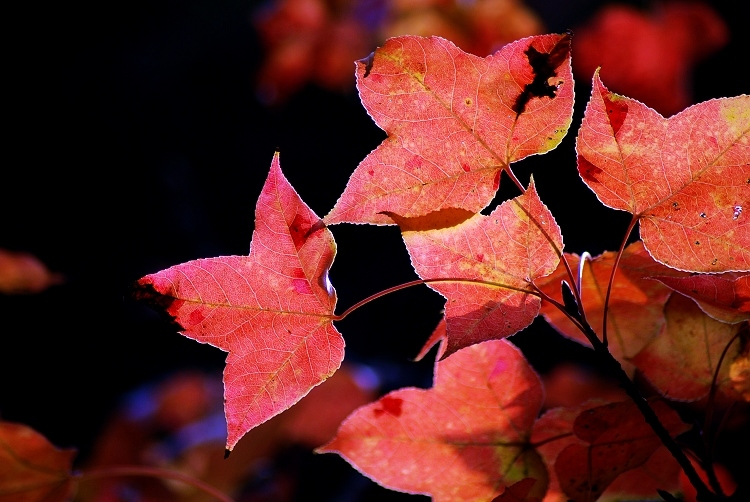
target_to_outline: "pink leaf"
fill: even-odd
[[[681,270],[700,272],[750,271],[750,219],[746,210],[750,180],[750,95],[717,99],[695,105],[668,119],[637,101],[609,92],[595,73],[592,93],[577,140],[579,174],[601,202],[610,207],[630,212],[640,221],[640,234],[646,248],[657,261]]]
[[[343,194],[325,220],[328,224],[344,222],[388,224],[393,222],[384,212],[391,212],[404,217],[415,217],[446,208],[460,208],[476,213],[490,202],[499,187],[500,170],[508,170],[511,163],[531,155],[549,151],[558,145],[567,131],[572,119],[573,84],[569,61],[570,35],[543,35],[523,39],[506,45],[495,54],[484,58],[465,53],[444,38],[407,36],[393,38],[367,58],[357,63],[357,81],[361,99],[368,112],[389,137],[360,164],[352,175]]]
[[[186,336],[229,352],[224,376],[225,394],[225,410],[228,428],[227,449],[231,449],[247,431],[290,407],[337,370],[343,358],[344,344],[342,337],[331,324],[337,297],[328,279],[328,271],[335,255],[335,245],[332,234],[302,201],[283,175],[276,154],[256,208],[256,223],[249,256],[229,256],[191,261],[139,279],[137,297],[151,301],[165,310],[179,326],[180,332]]]

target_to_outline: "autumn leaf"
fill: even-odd
[[[469,214],[448,210],[439,211],[423,217],[405,218],[388,213],[399,225],[414,268],[422,279],[465,279],[448,282],[436,282],[428,285],[446,298],[445,314],[447,331],[444,357],[472,344],[491,339],[500,339],[515,333],[529,325],[538,314],[541,301],[535,293],[531,282],[552,272],[557,265],[563,244],[560,230],[549,211],[539,198],[532,180],[526,193],[500,205],[488,216],[476,214],[466,219]],[[457,219],[443,218],[448,214],[462,217]],[[468,281],[485,281],[489,284]]]
[[[665,310],[666,324],[662,332],[637,354],[631,361],[662,394],[670,399],[690,401],[699,399],[708,393],[722,353],[739,329],[739,325],[720,322],[705,315],[693,301],[679,294],[674,294],[666,305]],[[727,386],[729,377],[729,362],[735,358],[739,351],[739,343],[734,343],[726,354],[724,362],[719,370],[717,384],[719,388],[732,395],[731,388]]]
[[[379,400],[357,410],[343,422],[335,439],[316,451],[339,453],[358,470],[383,486],[398,491],[431,495],[436,502],[490,501],[508,486],[527,478],[537,480],[528,495],[541,498],[547,488],[546,471],[540,457],[528,444],[531,428],[541,408],[544,393],[539,378],[523,357],[519,350],[505,340],[476,344],[436,363],[434,386],[430,389],[405,388],[390,393]]]
[[[45,264],[31,254],[0,249],[0,294],[28,294],[41,292],[49,287],[63,282],[63,276],[50,271]]]
[[[589,79],[597,68],[601,66],[601,75],[616,92],[626,94],[667,116],[677,113],[692,103],[690,85],[692,68],[701,60],[726,44],[730,33],[725,23],[709,5],[694,1],[659,2],[652,11],[646,12],[627,5],[607,4],[584,25],[574,29],[575,36],[573,68],[577,78]]]
[[[138,280],[136,297],[147,300],[161,308],[174,319],[183,335],[229,352],[224,374],[226,419],[228,428],[227,449],[231,450],[244,433],[288,408],[335,372],[343,359],[344,341],[331,323],[337,297],[328,279],[328,271],[335,255],[335,245],[332,234],[302,201],[283,175],[276,154],[256,207],[256,223],[249,256],[230,256],[189,261]]]
[[[357,62],[357,84],[363,104],[378,125],[390,136],[360,163],[352,175],[343,194],[325,220],[329,224],[342,222],[388,224],[394,223],[384,212],[391,212],[404,217],[422,216],[430,212],[451,208],[477,212],[491,202],[499,185],[501,169],[510,172],[510,164],[527,156],[546,152],[557,146],[565,135],[572,119],[573,86],[569,60],[570,35],[545,35],[531,37],[508,44],[494,54],[484,58],[465,53],[447,40],[437,37],[404,36],[391,39],[367,58]]]
[[[693,299],[706,314],[713,318],[726,323],[737,323],[750,320],[750,275],[730,272],[722,274],[701,274],[684,277],[653,277],[672,289]]]
[[[602,405],[591,401],[573,409],[559,408],[548,411],[535,424],[532,440],[548,465],[554,465],[554,473],[550,473],[550,491],[544,501],[551,502],[571,499],[577,501],[609,500],[642,498],[646,496],[656,497],[656,488],[670,490],[679,488],[678,474],[680,470],[631,400]],[[676,412],[659,400],[650,404],[671,435],[675,436],[689,429],[680,419]]]
[[[609,207],[630,212],[639,220],[641,237],[647,250],[657,261],[681,270],[712,273],[750,270],[750,220],[746,209],[750,171],[750,96],[716,99],[695,105],[668,119],[635,100],[609,92],[595,73],[592,92],[577,139],[578,169],[581,177],[602,203]]]
[[[72,500],[77,485],[72,475],[72,463],[77,451],[70,449],[58,449],[43,436],[31,428],[22,424],[0,421],[0,502],[63,502]]]
[[[628,359],[634,356],[652,339],[659,333],[665,323],[663,308],[671,293],[670,289],[656,281],[647,279],[653,275],[685,276],[682,272],[675,271],[656,262],[646,251],[641,242],[637,241],[624,249],[613,284],[608,313],[608,340],[610,353],[629,369]],[[587,260],[582,273],[581,295],[587,320],[597,334],[603,336],[604,307],[607,289],[615,259],[616,253],[608,251],[592,259]],[[584,334],[563,314],[551,303],[542,301],[541,312],[547,321],[565,336],[585,345],[591,346]],[[562,298],[560,282],[568,279],[566,270],[561,263],[554,273],[536,282],[537,286],[550,297],[561,302]],[[574,271],[578,268],[580,257],[573,254],[566,254],[569,265]]]

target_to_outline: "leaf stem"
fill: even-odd
[[[179,481],[192,486],[214,497],[221,502],[235,502],[231,498],[216,488],[195,477],[175,471],[159,467],[143,466],[113,466],[87,471],[78,476],[79,482],[89,481],[95,479],[108,477],[125,476],[139,476],[156,478],[161,479],[171,479]]]
[[[503,169],[510,178],[514,183],[520,190],[522,194],[526,192],[526,188],[523,185],[518,179],[512,171],[512,170],[509,165],[506,165]]]
[[[628,239],[635,225],[638,221],[638,217],[634,215],[633,216],[624,236],[614,262],[608,285],[604,303],[603,312],[602,342],[605,348],[608,346],[607,324],[607,318],[609,310],[609,301],[614,280],[617,269]]]
[[[543,300],[548,302],[555,306],[559,310],[573,323],[583,332],[585,331],[582,321],[575,317],[569,313],[565,306],[555,300],[534,285],[539,295]]]
[[[475,279],[461,278],[434,278],[432,279],[421,279],[412,281],[388,288],[372,295],[356,303],[347,309],[341,315],[331,315],[333,321],[340,321],[357,309],[372,301],[391,293],[404,289],[419,285],[443,282],[454,282],[470,283],[507,289],[529,294],[539,297],[538,290],[531,291],[503,284]]]

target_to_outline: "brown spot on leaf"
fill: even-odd
[[[400,416],[402,412],[402,407],[403,401],[402,399],[388,396],[384,396],[379,402],[382,408],[377,408],[373,410],[375,417],[378,417],[386,413],[396,417]]]
[[[594,165],[582,156],[580,154],[578,157],[578,170],[580,175],[583,179],[592,182],[600,183],[596,176],[602,172],[602,169]]]
[[[610,124],[613,130],[613,134],[616,135],[620,129],[628,113],[628,106],[625,100],[614,94],[606,91],[602,96]]]
[[[500,180],[502,171],[498,170],[493,181],[493,191],[497,191],[499,188],[500,184]]]
[[[289,227],[290,234],[296,249],[298,252],[300,250],[312,233],[325,227],[323,220],[318,220],[313,224],[305,215],[298,213]]]
[[[362,59],[357,62],[365,65],[365,71],[363,77],[363,78],[367,78],[369,75],[372,69],[374,61],[374,58],[375,52],[373,52],[365,58]]]
[[[133,286],[131,294],[132,298],[138,301],[142,301],[161,315],[167,319],[176,331],[184,331],[186,328],[181,325],[176,319],[174,314],[184,302],[174,296],[174,292],[171,290],[164,293],[157,291],[153,284],[145,277],[136,282]]]
[[[453,227],[471,218],[476,213],[460,208],[447,208],[432,212],[426,215],[417,217],[403,217],[391,212],[383,212],[378,214],[383,214],[391,218],[400,228],[402,232],[435,230]]]
[[[535,97],[544,97],[555,98],[558,85],[549,85],[549,79],[557,76],[556,70],[566,59],[570,52],[570,43],[572,35],[568,32],[558,41],[549,53],[542,53],[530,45],[525,52],[534,75],[532,82],[525,85],[524,89],[518,97],[515,102],[512,109],[518,115],[524,112],[526,106],[531,99]]]

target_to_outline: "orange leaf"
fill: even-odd
[[[393,221],[382,212],[391,212],[404,217],[415,217],[446,208],[459,208],[476,213],[490,202],[498,188],[501,169],[509,170],[511,163],[531,155],[549,151],[558,145],[567,131],[572,119],[573,84],[569,61],[570,35],[545,35],[531,37],[508,44],[493,55],[483,58],[466,53],[444,38],[405,36],[391,39],[367,58],[357,63],[357,84],[363,104],[376,123],[390,136],[362,161],[352,175],[343,194],[325,220],[328,224],[344,222],[388,224]]]
[[[500,494],[505,487],[529,477],[537,480],[528,496],[541,497],[546,489],[546,470],[538,454],[527,445],[532,426],[541,408],[543,392],[539,378],[517,349],[507,341],[501,340],[474,345],[436,363],[434,387],[428,390],[409,388],[394,391],[377,401],[359,409],[343,422],[336,437],[317,451],[339,453],[358,470],[385,487],[403,492],[429,494],[437,502],[487,501]]]
[[[681,270],[700,272],[750,271],[750,215],[742,208],[747,206],[750,175],[750,95],[711,100],[691,107],[668,119],[635,100],[612,93],[604,87],[597,72],[594,76],[593,89],[577,139],[578,167],[581,176],[603,204],[613,208],[631,212],[640,221],[640,235],[647,250],[657,261]]]
[[[244,433],[288,408],[335,372],[343,359],[344,341],[331,322],[337,297],[328,279],[328,271],[335,255],[335,245],[332,234],[302,201],[283,175],[277,153],[256,207],[256,224],[249,256],[231,256],[191,261],[139,279],[137,297],[148,300],[165,310],[179,326],[180,332],[186,336],[229,352],[224,376],[225,392],[225,410],[228,427],[227,449],[231,450]]]
[[[722,352],[741,326],[719,322],[707,316],[690,299],[678,294],[673,294],[665,308],[666,324],[662,332],[631,360],[634,364],[663,395],[671,399],[691,401],[699,399],[708,393]],[[739,343],[734,343],[730,348],[720,369],[717,381],[719,388],[732,395],[732,391],[728,384],[729,361],[733,360],[739,352]]]
[[[76,451],[72,449],[61,450],[52,445],[46,438],[31,428],[21,424],[0,421],[0,502],[62,502],[71,500],[75,492],[76,484],[72,474],[72,464]]]
[[[663,308],[671,293],[670,289],[655,281],[646,279],[654,275],[684,275],[654,261],[645,250],[642,243],[638,241],[625,248],[614,280],[608,314],[608,332],[609,350],[627,368],[629,358],[634,356],[654,337],[659,333],[664,324]],[[607,252],[586,262],[583,273],[581,294],[584,308],[588,322],[601,338],[603,330],[604,303],[616,253]],[[547,302],[542,302],[541,311],[547,321],[564,335],[588,346],[589,342],[576,326],[555,307]],[[568,278],[562,263],[553,274],[538,282],[539,288],[555,300],[562,301],[560,281]],[[573,271],[577,269],[580,259],[577,255],[565,254]]]

